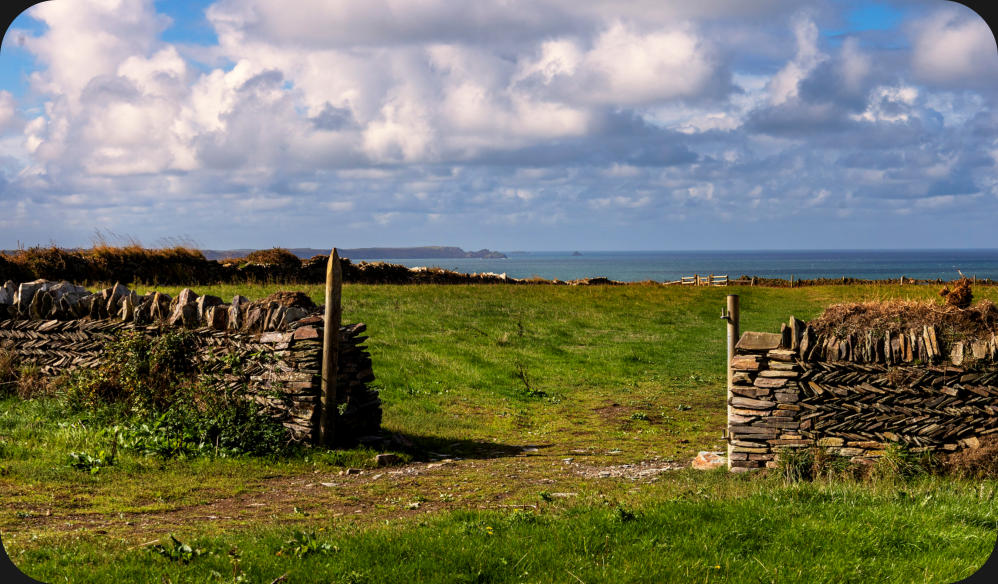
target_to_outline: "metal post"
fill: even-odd
[[[336,425],[338,413],[337,404],[337,380],[339,344],[339,332],[341,321],[341,298],[342,272],[337,249],[333,248],[327,264],[325,298],[321,401],[320,442],[328,447],[335,443]]]

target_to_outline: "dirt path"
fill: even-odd
[[[168,533],[198,532],[210,525],[210,531],[223,531],[249,525],[316,525],[333,521],[349,521],[361,524],[412,517],[443,510],[458,509],[495,509],[536,506],[538,492],[547,492],[549,497],[571,498],[586,490],[616,490],[627,486],[620,483],[652,481],[662,473],[688,466],[688,461],[644,461],[633,464],[604,465],[587,463],[584,456],[532,456],[528,447],[523,456],[488,459],[446,459],[434,462],[418,462],[402,466],[278,477],[263,480],[246,493],[217,499],[201,504],[180,506],[162,511],[123,513],[61,513],[45,509],[31,509],[29,515],[5,529],[4,535],[18,538],[35,535],[55,536],[86,533],[121,538],[136,544],[156,542]]]

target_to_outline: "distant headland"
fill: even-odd
[[[347,249],[341,247],[338,251],[340,256],[353,260],[372,259],[443,259],[466,258],[491,259],[506,259],[506,255],[500,252],[483,249],[476,251],[466,251],[459,247],[447,246],[423,246],[421,247],[378,247]],[[201,250],[206,259],[213,260],[235,257],[243,257],[256,250],[248,249],[236,249],[232,250]],[[302,259],[306,259],[319,255],[325,255],[329,253],[329,249],[297,248],[288,248],[290,252]]]

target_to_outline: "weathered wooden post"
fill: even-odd
[[[335,441],[338,411],[337,406],[337,380],[339,344],[339,333],[341,322],[341,300],[342,272],[337,249],[333,248],[327,264],[326,278],[321,395],[320,442],[331,447]]]
[[[731,365],[732,359],[735,353],[735,346],[739,339],[739,321],[740,317],[739,302],[739,295],[727,295],[727,301],[726,312],[721,317],[727,321],[727,336],[726,387],[725,398],[726,404],[730,398],[733,385],[733,371]],[[728,429],[732,406],[728,404],[726,408],[727,414],[725,425],[725,435],[727,439],[727,455],[728,467],[730,468],[732,451],[733,447]]]

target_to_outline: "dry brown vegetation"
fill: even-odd
[[[959,308],[951,304],[942,305],[928,301],[898,300],[844,303],[832,305],[810,323],[817,334],[831,334],[841,337],[846,335],[870,330],[877,334],[901,332],[929,325],[936,326],[948,340],[961,339],[990,339],[992,334],[998,333],[998,309],[990,300],[984,299],[967,308]]]
[[[963,309],[967,308],[971,305],[972,299],[972,292],[969,279],[965,277],[958,281],[952,290],[947,287],[942,288],[939,293],[945,300],[946,304]]]
[[[962,477],[978,479],[983,478],[998,478],[998,436],[991,434],[981,438],[979,448],[966,448],[943,456],[941,462],[943,468],[947,473]]]
[[[0,347],[0,396],[15,394],[19,397],[25,399],[51,394],[59,380],[42,375],[37,365],[30,362],[24,363],[19,360],[16,353],[9,347]]]
[[[309,310],[315,309],[316,305],[306,293],[299,291],[278,291],[266,297],[258,303],[265,306],[271,302],[275,302],[284,307],[297,307]]]

